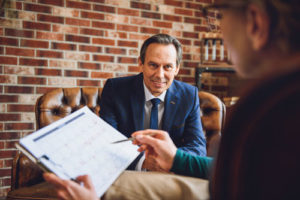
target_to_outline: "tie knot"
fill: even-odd
[[[152,100],[151,98],[152,105],[155,107],[161,102],[159,98],[153,98]]]

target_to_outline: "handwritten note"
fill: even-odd
[[[75,179],[78,175],[89,174],[92,178],[94,184],[99,197],[103,195],[104,193],[114,181],[129,165],[138,155],[137,147],[128,142],[112,144],[112,142],[127,138],[97,116],[86,107],[85,107],[68,116],[30,135],[21,139],[20,144],[30,152],[33,156],[37,158],[50,170],[63,179]]]

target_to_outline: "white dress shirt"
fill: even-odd
[[[151,94],[151,93],[146,86],[145,83],[143,83],[144,87],[145,98],[144,111],[144,130],[150,128],[150,121],[152,105],[151,99],[155,98],[159,98],[161,101],[159,105],[158,106],[158,129],[161,129],[162,127],[162,118],[164,111],[164,103],[165,99],[166,91],[165,91],[160,95],[156,97]],[[136,165],[135,170],[140,171],[145,169],[142,169],[142,165],[145,159],[145,155],[143,155]]]

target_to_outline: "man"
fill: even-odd
[[[140,74],[133,76],[109,79],[107,80],[102,92],[100,106],[101,107],[100,114],[101,118],[128,137],[135,131],[151,128],[154,129],[159,129],[167,131],[178,148],[190,153],[202,156],[206,156],[206,143],[202,129],[200,118],[200,114],[198,94],[197,88],[188,84],[173,79],[179,71],[182,54],[181,45],[177,39],[165,34],[158,34],[147,39],[142,46],[139,59],[139,65],[142,71]],[[135,162],[128,169],[136,169],[140,170],[141,168],[154,171],[161,170],[150,160],[154,160],[150,157],[144,161],[142,158],[139,163]],[[158,122],[157,127],[151,127],[151,115],[152,105],[151,100],[157,98],[161,101],[158,105]]]
[[[299,199],[298,182],[300,177],[298,157],[300,152],[298,143],[299,139],[299,129],[296,122],[299,118],[300,108],[299,104],[300,56],[300,43],[298,35],[300,25],[299,4],[298,0],[222,0],[212,7],[220,11],[221,23],[224,39],[230,51],[237,70],[241,75],[258,79],[257,85],[250,89],[248,94],[242,96],[236,107],[235,111],[229,119],[220,144],[220,150],[216,162],[215,174],[212,179],[212,198],[217,199]],[[128,199],[136,197],[140,199],[208,199],[208,189],[202,179],[170,175],[161,173],[157,174],[153,173],[124,172],[105,194],[104,199]],[[135,143],[140,145],[140,151],[145,151],[146,156],[154,156],[159,166],[167,171],[188,173],[192,176],[205,176],[211,162],[206,158],[187,154],[177,149],[166,132],[158,130],[138,131],[132,135],[136,137]],[[88,187],[80,187],[70,181],[58,179],[55,175],[45,175],[46,180],[59,187],[59,191],[63,193],[65,197],[70,199],[79,197],[67,191],[66,187],[73,192],[83,191],[93,199],[97,199],[92,190],[86,176],[84,182]],[[284,91],[276,90],[279,86],[287,86]],[[254,115],[246,116],[251,111],[257,114],[259,118]],[[259,103],[263,104],[258,110],[254,110]],[[273,94],[273,98],[266,98],[269,94]],[[219,174],[222,168],[228,169]],[[239,179],[239,175],[248,179]],[[150,138],[149,133],[156,133]],[[243,126],[236,122],[244,122]],[[159,178],[163,176],[164,182]],[[293,96],[285,96],[290,93]],[[248,121],[243,121],[244,117]],[[282,97],[276,94],[280,93]],[[240,112],[245,110],[249,112]]]

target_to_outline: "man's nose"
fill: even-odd
[[[158,76],[162,78],[164,77],[164,69],[162,65],[158,67],[156,71],[156,76]]]

